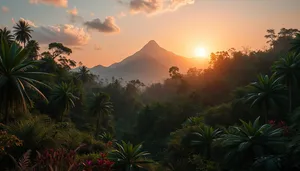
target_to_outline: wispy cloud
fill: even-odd
[[[124,12],[120,12],[117,16],[117,18],[122,18],[126,16],[126,13]]]
[[[87,21],[83,24],[89,29],[96,30],[100,32],[109,33],[111,33],[120,32],[120,28],[115,24],[115,20],[114,17],[110,16],[109,17],[105,17],[107,18],[102,22],[99,18],[97,18],[91,21]]]
[[[83,23],[84,22],[84,18],[81,16],[80,16],[78,11],[76,7],[72,8],[74,9],[67,10],[68,15],[69,13],[70,19],[70,20],[72,23],[81,22]]]
[[[41,4],[39,3],[49,5],[53,5],[57,7],[66,7],[64,8],[68,7],[68,0],[29,0],[30,3],[35,4]]]
[[[5,6],[2,6],[1,9],[2,12],[5,13],[9,12],[9,8]]]
[[[182,6],[193,4],[195,3],[195,0],[171,0],[169,5],[168,9],[173,10],[175,10]]]

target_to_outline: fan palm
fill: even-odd
[[[252,123],[247,123],[241,120],[242,124],[240,127],[236,126],[229,127],[220,139],[221,142],[224,147],[228,148],[229,151],[226,156],[226,160],[229,162],[234,160],[238,162],[245,160],[247,163],[247,159],[252,160],[255,158],[260,157],[266,155],[274,154],[284,151],[285,145],[285,139],[282,137],[283,131],[281,128],[274,128],[272,125],[268,124],[261,125],[259,122],[259,117]],[[248,162],[252,163],[253,161]]]
[[[22,42],[25,48],[26,42],[28,42],[31,38],[31,32],[34,30],[32,30],[27,22],[23,20],[19,20],[13,28],[14,28],[14,33],[16,40],[20,42],[21,44]]]
[[[281,84],[280,83],[280,79],[282,78],[276,78],[276,74],[273,74],[270,78],[268,75],[262,76],[264,75],[259,75],[258,77],[258,81],[250,84],[250,91],[246,97],[246,102],[250,102],[252,107],[256,105],[265,109],[265,124],[266,122],[267,124],[269,111],[272,105],[280,105],[280,102],[282,102],[282,100],[286,99],[285,92],[285,87]]]
[[[190,145],[193,147],[199,148],[202,152],[203,153],[203,157],[205,157],[208,159],[210,159],[212,146],[215,141],[221,136],[222,131],[218,130],[220,129],[215,129],[209,126],[204,125],[198,130],[200,131],[195,132],[190,135],[186,136],[183,140],[184,141],[188,141],[189,145]]]
[[[106,143],[111,142],[112,142],[116,141],[113,134],[112,134],[108,132],[108,133],[105,132],[103,133],[98,136],[100,139],[101,140]]]
[[[0,42],[2,38],[3,39],[9,43],[12,43],[14,39],[14,36],[12,35],[10,30],[6,30],[8,29],[5,27],[2,29],[0,29]]]
[[[296,55],[299,55],[300,53],[300,34],[299,32],[296,36],[296,37],[291,44],[293,45],[291,49],[289,50],[296,53]]]
[[[0,54],[0,110],[3,115],[4,113],[4,121],[7,123],[9,120],[9,115],[18,112],[27,112],[27,102],[31,103],[31,99],[28,93],[29,88],[30,89],[38,93],[43,99],[47,100],[43,94],[34,84],[48,86],[33,77],[40,76],[49,76],[49,74],[43,72],[39,72],[29,71],[29,69],[36,67],[40,61],[27,61],[27,51],[19,47],[16,43],[8,44],[7,41],[2,41],[1,45]]]
[[[94,80],[95,76],[96,75],[91,74],[87,67],[85,66],[81,66],[83,67],[80,67],[78,72],[76,73],[75,74],[77,78],[78,79],[82,81],[82,83],[88,83]]]
[[[40,47],[37,41],[33,40],[30,40],[26,46],[26,50],[27,48],[29,52],[29,57],[35,60],[37,59],[39,50],[40,50]]]
[[[135,146],[134,145],[130,143],[126,143],[123,141],[122,140],[122,144],[116,143],[117,147],[117,149],[109,153],[108,158],[113,161],[114,161],[116,166],[121,168],[122,170],[127,171],[134,171],[139,169],[137,168],[143,168],[143,165],[148,164],[153,162],[147,158],[150,154],[144,151],[142,151],[142,146],[143,145],[139,144]]]
[[[89,108],[89,111],[92,115],[97,117],[96,126],[96,131],[99,131],[100,121],[104,123],[104,119],[113,111],[113,107],[111,102],[110,99],[110,98],[107,94],[103,93],[95,93],[97,94],[93,94]],[[104,128],[106,127],[105,125]]]
[[[292,93],[293,85],[297,84],[299,80],[300,76],[300,55],[295,55],[294,53],[290,53],[285,57],[283,57],[276,61],[273,66],[273,70],[275,71],[276,76],[282,78],[288,88],[289,94],[289,112],[293,111],[292,110]]]
[[[75,88],[73,84],[69,84],[62,82],[64,83],[59,84],[54,87],[52,92],[50,98],[51,103],[55,105],[57,108],[59,112],[60,117],[59,120],[61,121],[63,120],[63,116],[68,114],[71,108],[75,107],[75,105],[74,101],[78,99],[73,93],[75,92]]]

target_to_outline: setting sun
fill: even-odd
[[[197,47],[195,50],[195,56],[198,57],[206,57],[207,55],[206,49],[202,47]]]

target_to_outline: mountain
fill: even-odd
[[[203,60],[192,58],[188,58],[174,54],[173,52],[168,51],[161,47],[153,40],[151,40],[140,50],[132,55],[117,63],[112,64],[108,68],[101,65],[96,66],[90,69],[93,74],[99,75],[100,78],[107,79],[111,79],[112,77],[119,78],[123,78],[123,80],[128,81],[135,79],[138,79],[147,84],[150,83],[163,81],[163,79],[167,78],[169,75],[168,71],[170,67],[175,66],[179,67],[180,72],[184,73],[190,68],[195,67],[199,68],[203,68],[207,66],[207,60]]]

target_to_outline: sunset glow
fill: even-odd
[[[205,48],[201,47],[197,47],[195,50],[195,56],[198,57],[202,58],[207,57],[207,52]]]

